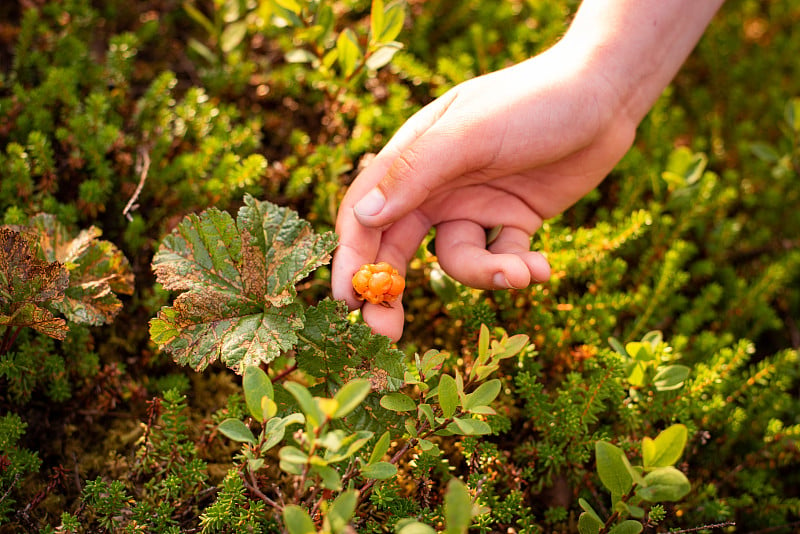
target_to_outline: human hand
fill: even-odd
[[[541,254],[530,251],[530,239],[545,219],[560,213],[596,186],[621,158],[632,142],[636,124],[618,113],[615,91],[599,76],[589,76],[581,69],[569,70],[555,50],[512,67],[461,84],[414,115],[353,182],[340,207],[336,228],[341,241],[333,262],[333,293],[354,308],[360,306],[349,280],[362,264],[386,260],[402,272],[430,228],[436,227],[436,253],[443,270],[465,285],[487,289],[520,288],[549,277],[549,266]],[[376,331],[398,340],[403,328],[402,304],[389,307],[364,303],[363,317]],[[484,230],[503,225],[497,239],[487,247]]]
[[[530,238],[540,227],[543,220],[562,212],[596,186],[611,170],[632,144],[636,127],[680,67],[723,0],[662,2],[658,0],[584,0],[564,38],[549,50],[523,63],[462,83],[412,116],[354,181],[340,206],[336,227],[341,241],[333,259],[332,286],[334,298],[344,299],[352,309],[361,306],[352,289],[351,278],[362,264],[386,261],[403,271],[431,226],[436,228],[436,252],[440,265],[451,276],[469,286],[488,289],[519,288],[549,277],[549,266],[542,255],[530,251]],[[384,306],[363,304],[363,317],[373,330],[397,340],[403,332],[403,305]],[[484,230],[503,224],[499,237],[487,247]]]

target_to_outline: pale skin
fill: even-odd
[[[484,289],[522,288],[548,279],[551,270],[544,256],[530,250],[530,239],[545,220],[566,210],[601,182],[632,145],[637,126],[690,53],[723,0],[584,0],[564,37],[549,50],[522,63],[461,83],[411,117],[353,182],[340,205],[336,228],[341,242],[333,258],[332,285],[334,298],[345,300],[352,310],[361,306],[363,317],[374,331],[398,341],[404,328],[404,314],[401,301],[385,306],[360,302],[352,289],[351,278],[362,264],[386,260],[402,273],[430,228],[436,227],[436,253],[441,267],[452,277],[469,286]],[[487,247],[485,230],[503,225],[498,237]]]

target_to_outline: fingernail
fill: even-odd
[[[506,289],[512,287],[510,283],[503,272],[497,272],[493,277],[493,283],[497,288]]]
[[[354,208],[355,213],[360,216],[373,216],[378,214],[383,208],[387,200],[379,188],[374,188],[364,196],[361,200],[357,202]]]

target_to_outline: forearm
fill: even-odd
[[[584,0],[564,38],[557,46],[564,47],[584,60],[586,66],[607,82],[619,97],[622,109],[634,123],[638,124],[677,72],[699,40],[708,24],[724,0]]]

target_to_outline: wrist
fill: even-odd
[[[640,122],[675,75],[699,39],[723,0],[584,0],[564,37],[554,48],[561,48],[577,63],[583,65],[587,78],[607,87],[614,97],[617,113],[623,113],[634,125]]]

